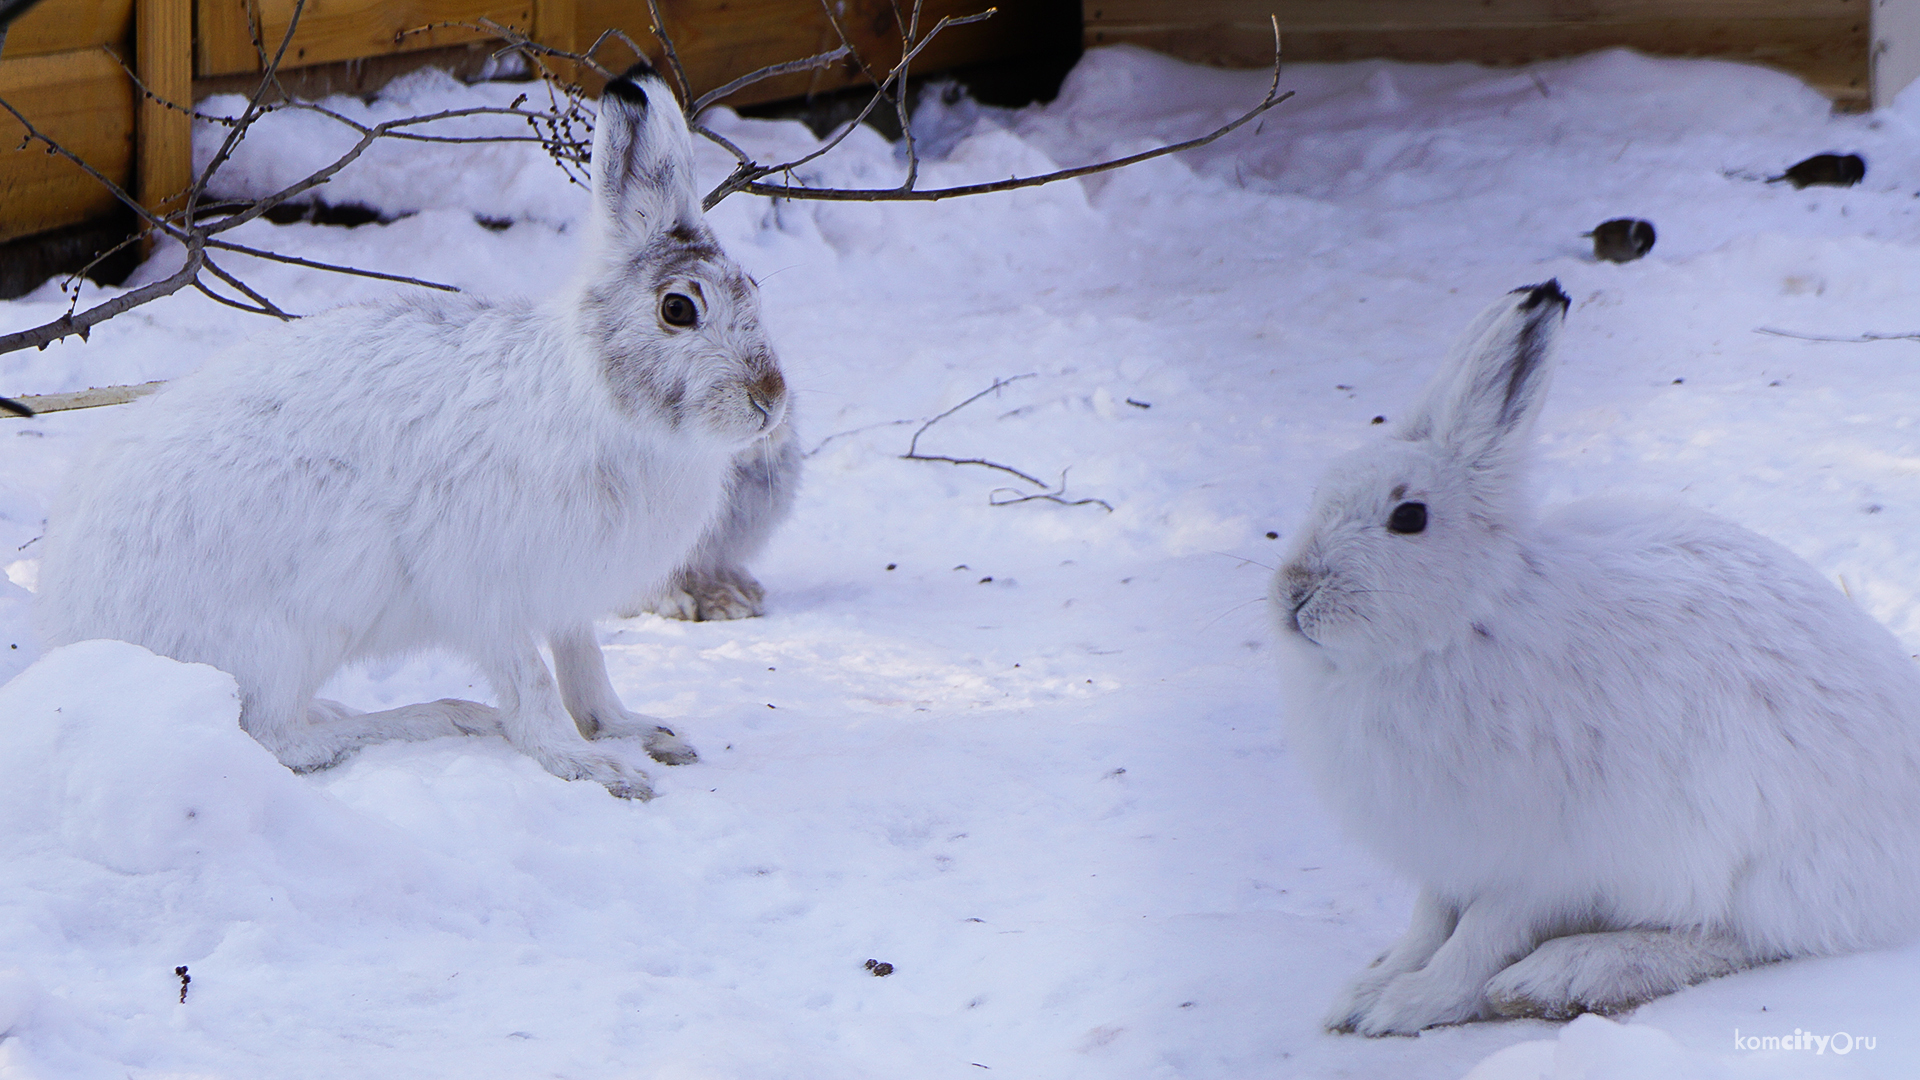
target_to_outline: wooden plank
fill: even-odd
[[[17,59],[107,45],[120,51],[131,36],[133,0],[43,0],[8,28],[4,53],[6,59]]]
[[[535,0],[533,38],[542,44],[568,52],[577,52],[581,46],[577,39],[579,27],[577,0]],[[556,75],[567,82],[578,82],[580,73],[577,64],[548,61]]]
[[[1869,0],[1087,0],[1084,9],[1088,31],[1106,27],[1169,28],[1227,24],[1270,29],[1269,15],[1278,19],[1283,32],[1350,30],[1373,32],[1424,29],[1502,28],[1556,28],[1634,24],[1653,22],[1718,22],[1869,17]]]
[[[483,39],[485,35],[458,27],[425,28],[442,23],[472,23],[483,17],[527,32],[534,26],[533,0],[308,0],[297,32],[282,63],[289,68],[427,49]],[[198,0],[197,74],[201,77],[260,71],[261,66],[249,19],[255,20],[269,56],[284,38],[295,8],[294,0]]]
[[[817,0],[660,0],[661,13],[696,95],[762,67],[832,50],[840,41]],[[963,65],[1020,56],[1050,44],[1045,33],[1058,3],[1046,0],[924,0],[919,27],[923,35],[944,16],[966,16],[997,5],[999,11],[984,23],[946,30],[914,61],[913,72],[927,74]],[[883,73],[900,59],[900,34],[893,0],[845,0],[834,5],[849,38],[871,68]],[[578,0],[579,40],[583,48],[609,27],[622,29],[658,62],[664,62],[663,51],[649,31],[646,7],[640,0]],[[726,103],[738,106],[836,90],[868,82],[859,65],[846,60],[828,69],[767,80],[734,95]],[[610,46],[596,58],[616,71],[634,59],[624,47]],[[897,10],[910,11],[910,4],[902,2]]]
[[[136,195],[145,207],[159,214],[181,207],[192,173],[191,116],[184,110],[192,106],[192,0],[137,0],[136,72],[147,93],[140,98],[137,116],[137,144]]]
[[[1096,0],[1086,5],[1086,45],[1130,43],[1216,66],[1257,67],[1272,63],[1272,33],[1264,12],[1270,7],[1280,16],[1285,58],[1299,63],[1382,58],[1416,62],[1470,61],[1498,65],[1514,65],[1622,46],[1657,55],[1711,58],[1765,64],[1798,76],[1845,108],[1864,108],[1868,100],[1871,40],[1869,14],[1862,0],[1659,0],[1596,0],[1576,6],[1544,0],[1489,0],[1485,3],[1436,2],[1432,20],[1409,27],[1420,14],[1404,0],[1362,0],[1334,5],[1318,0],[1187,0],[1177,4],[1155,0]],[[1737,8],[1749,17],[1693,17],[1696,12],[1721,13]],[[1667,14],[1662,17],[1644,17],[1654,7]],[[1439,20],[1452,11],[1455,23]],[[1357,21],[1370,13],[1378,22]]]
[[[43,395],[22,395],[14,399],[34,410],[35,414],[106,406],[130,402],[156,392],[167,384],[163,380],[144,383],[92,388],[87,390]]]
[[[39,128],[117,183],[129,184],[133,157],[134,89],[124,70],[100,49],[0,60],[0,94]],[[40,144],[16,151],[26,132],[9,114],[0,113],[0,242],[85,220],[113,210],[117,204],[112,195],[72,163],[47,153]]]

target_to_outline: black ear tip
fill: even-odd
[[[32,417],[36,415],[35,410],[21,402],[8,398],[0,397],[0,409],[22,417]]]
[[[648,97],[639,84],[641,80],[658,78],[656,71],[648,61],[643,58],[607,84],[604,93],[627,103],[643,109],[648,105]]]
[[[1570,305],[1570,299],[1562,290],[1556,278],[1547,282],[1518,288],[1513,293],[1525,293],[1526,297],[1519,306],[1521,311],[1530,311],[1545,303],[1557,303],[1562,314],[1567,311]]]

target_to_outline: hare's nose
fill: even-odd
[[[784,377],[777,368],[771,368],[747,386],[748,394],[759,407],[767,407],[780,400],[786,392]]]

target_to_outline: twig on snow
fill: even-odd
[[[989,493],[989,504],[998,506],[1038,500],[1069,506],[1097,504],[1112,512],[1112,505],[1098,498],[1071,500],[1065,498],[1065,471],[1063,469],[1060,486],[1051,489],[1045,482],[1017,468],[983,458],[960,458],[944,455],[923,454],[918,451],[918,439],[935,425],[969,405],[1017,381],[1038,376],[1032,372],[1004,379],[996,378],[992,385],[922,423],[911,438],[907,453],[900,455],[900,459],[978,466],[1010,474],[1039,488],[1040,492],[1028,493],[1009,488],[999,488]]]
[[[1913,340],[1920,340],[1920,332],[1898,333],[1887,333],[1869,332],[1854,336],[1836,336],[1807,334],[1767,327],[1758,327],[1755,332],[1769,335],[1809,341],[1837,343],[1864,343],[1880,341]]]
[[[1064,506],[1099,505],[1112,514],[1114,507],[1103,499],[1091,497],[1070,500],[1065,497],[1067,469],[1062,469],[1059,483],[1053,490],[1036,493],[1026,493],[1010,488],[998,488],[989,493],[989,504],[996,506],[1012,505],[1035,500],[1053,502]]]

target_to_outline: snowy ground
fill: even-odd
[[[1612,1022],[1482,1024],[1374,1041],[1318,1029],[1336,987],[1401,931],[1413,893],[1334,829],[1285,752],[1263,588],[1324,460],[1377,434],[1473,314],[1506,289],[1557,276],[1575,300],[1542,440],[1550,499],[1621,490],[1679,495],[1774,537],[1809,559],[1920,651],[1920,343],[1821,344],[1754,333],[1761,326],[1840,335],[1920,331],[1920,95],[1874,117],[1829,117],[1825,101],[1790,78],[1758,69],[1610,54],[1518,71],[1366,64],[1290,67],[1283,84],[1300,92],[1253,130],[1184,157],[1078,183],[930,206],[777,205],[736,195],[713,212],[724,241],[759,279],[813,454],[798,511],[758,566],[773,611],[754,622],[687,625],[649,617],[602,624],[612,674],[630,706],[670,718],[704,753],[699,765],[655,771],[662,797],[643,806],[553,778],[496,739],[373,747],[332,772],[296,778],[238,731],[225,676],[100,643],[59,652],[0,691],[0,1077],[290,1077],[1045,1078],[1462,1077],[1578,1076],[1906,1076],[1920,1070],[1920,949],[1786,964],[1712,981]],[[511,149],[372,154],[327,193],[413,216],[357,230],[255,223],[243,240],[503,293],[542,293],[566,275],[582,196],[541,158]],[[1266,75],[1194,69],[1138,51],[1091,52],[1053,104],[1015,112],[933,106],[931,183],[974,181],[1125,152],[1208,128],[1260,97]],[[34,393],[169,377],[260,322],[184,295],[120,318],[80,342],[0,357],[0,393]],[[30,585],[45,508],[73,455],[116,409],[0,421],[0,565]],[[1114,506],[989,505],[995,474],[901,459],[912,426],[1004,377],[1032,374],[935,427],[923,449],[1012,463]],[[330,693],[362,708],[480,691],[461,662],[431,655],[345,674]],[[245,276],[293,311],[378,295],[394,287],[254,264]],[[324,139],[292,125],[261,131],[235,173],[249,187],[305,172]],[[1794,190],[1757,179],[1826,150],[1862,152],[1871,170],[1859,188]],[[1579,233],[1620,214],[1655,221],[1659,245],[1641,263],[1595,264]],[[899,162],[865,132],[809,176],[817,182],[890,179]],[[35,660],[23,589],[0,581],[0,680]],[[386,116],[516,93],[418,79],[371,107]],[[1740,1035],[1837,1034],[1874,1038],[1874,1050],[1735,1052]],[[801,126],[720,119],[724,131],[759,148],[812,144]],[[53,287],[0,307],[0,331],[44,321],[64,303]]]

